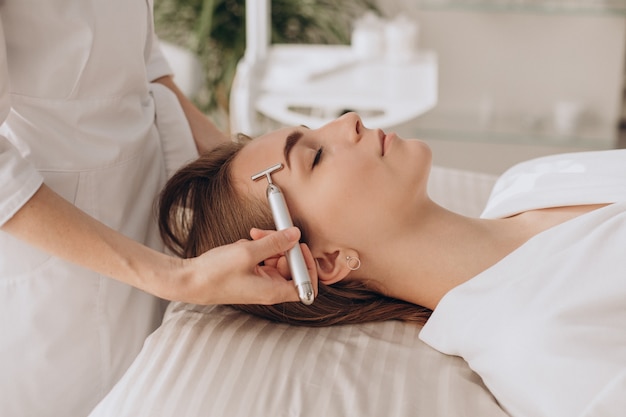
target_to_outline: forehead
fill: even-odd
[[[249,177],[278,163],[285,163],[283,152],[286,137],[295,129],[291,128],[284,128],[265,134],[254,139],[244,146],[235,158],[234,163],[238,171]]]
[[[263,194],[267,185],[267,180],[252,181],[251,177],[275,164],[281,163],[285,166],[285,160],[283,152],[286,137],[295,130],[292,128],[284,128],[263,135],[254,139],[240,150],[233,161],[232,172],[233,179],[237,187],[244,192],[253,192],[256,194],[260,189]],[[280,171],[272,175],[272,178],[280,176]]]

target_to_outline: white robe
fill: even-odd
[[[164,87],[149,82],[171,72],[159,50],[152,23],[152,0],[5,0],[0,3],[0,225],[6,222],[36,192],[42,181],[79,208],[122,233],[157,249],[163,249],[152,213],[154,199],[171,169],[196,155],[190,131],[176,97]],[[121,283],[50,256],[0,231],[0,416],[86,416],[124,372],[161,318],[161,303],[153,297]]]
[[[521,164],[506,172],[496,184],[483,216],[487,218],[505,217],[523,211],[548,207],[598,203],[613,203],[541,232],[490,268],[446,294],[421,332],[420,338],[440,352],[463,357],[481,377],[505,410],[515,417],[620,417],[626,414],[626,150],[575,153],[541,158]]]

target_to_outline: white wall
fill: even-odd
[[[512,129],[524,134],[551,137],[555,136],[554,111],[556,103],[567,100],[584,103],[585,112],[580,130],[571,135],[585,138],[584,147],[594,147],[593,139],[598,138],[598,148],[604,148],[615,143],[617,137],[616,126],[622,110],[622,91],[624,79],[624,58],[626,35],[626,18],[622,16],[567,14],[547,14],[535,12],[512,13],[450,9],[425,11],[416,9],[411,0],[380,0],[380,6],[387,17],[403,13],[417,19],[420,25],[419,47],[435,50],[439,58],[439,99],[437,108],[414,122],[402,127],[405,131],[418,127],[443,125],[457,132],[459,141],[465,141],[463,131],[468,124],[487,124],[486,129]],[[538,149],[533,153],[551,153],[559,150],[561,144],[551,141],[545,149]],[[513,140],[515,145],[529,145],[517,135]],[[562,146],[577,145],[564,139]],[[489,171],[499,170],[494,167],[485,167]]]

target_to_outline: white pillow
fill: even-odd
[[[160,328],[148,338],[140,354],[126,374],[92,413],[91,417],[190,416],[242,417],[257,416],[279,417],[284,416],[417,416],[440,417],[461,416],[502,417],[506,416],[476,374],[471,371],[461,358],[444,355],[430,348],[417,338],[421,327],[397,321],[322,328],[308,328],[272,323],[223,306],[203,307],[172,302]]]

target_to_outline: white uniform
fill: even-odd
[[[42,181],[79,208],[122,233],[155,248],[162,248],[152,213],[154,199],[170,171],[177,163],[193,157],[195,151],[189,128],[174,95],[163,87],[148,82],[171,72],[153,35],[152,0],[0,0],[0,207],[0,225],[6,222],[35,193]],[[161,320],[160,301],[131,287],[50,256],[0,231],[0,416],[86,416],[124,372],[142,346],[144,339]]]
[[[600,152],[576,153],[541,158],[512,168],[497,182],[483,217],[496,218],[538,208],[599,203],[614,203],[580,216],[542,232],[490,268],[446,294],[421,332],[420,338],[437,350],[464,358],[481,377],[505,410],[515,417],[624,417],[626,409],[626,149]]]

